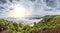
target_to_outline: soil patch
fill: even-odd
[[[40,30],[34,32],[36,33],[60,33],[60,29],[56,28],[50,28],[52,29]]]

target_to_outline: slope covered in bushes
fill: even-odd
[[[27,25],[22,25],[20,22],[19,24],[15,22],[2,19],[0,19],[0,25],[4,25],[6,27],[6,31],[7,30],[11,32],[12,33],[34,33],[39,30],[40,32],[40,30],[44,30],[52,28],[60,28],[60,16],[58,15],[53,15],[43,18],[43,20],[42,21],[38,21],[40,22],[33,26],[32,27]],[[3,30],[5,29],[5,28],[2,29],[1,27],[0,29]]]

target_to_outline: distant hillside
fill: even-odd
[[[47,27],[50,28],[55,28],[60,27],[60,15],[51,15],[47,17],[46,17],[41,21],[37,24],[37,26],[41,26],[40,25],[47,28]]]
[[[54,29],[57,29],[57,30],[60,29],[60,15],[51,15],[43,18],[43,20],[39,21],[39,23],[36,24],[36,23],[34,23],[34,26],[23,25],[20,23],[18,24],[16,22],[13,22],[13,21],[8,21],[8,20],[0,19],[0,31],[5,31],[5,30],[8,30],[9,32],[11,32],[11,33],[37,33],[38,32],[40,33],[40,32],[43,32],[45,30],[47,32],[47,30],[53,32]],[[4,26],[3,28],[2,26]],[[6,28],[5,28],[6,27]],[[53,28],[54,28],[54,29]],[[52,29],[53,29],[53,30]],[[60,31],[60,30],[59,30]]]
[[[49,33],[50,32],[51,33],[55,32],[56,33],[60,31],[59,29],[60,29],[60,15],[51,15],[45,18],[41,21],[35,26],[38,27],[38,30],[35,31],[35,33],[39,32],[38,33],[42,33],[43,31],[44,33]],[[59,31],[57,31],[58,29]],[[54,30],[55,30],[55,31]],[[48,32],[49,31],[49,32]]]

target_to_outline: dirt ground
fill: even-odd
[[[12,33],[8,30],[6,30],[7,28],[5,25],[1,24],[0,25],[0,33]]]
[[[12,33],[7,30],[2,30],[4,31],[0,31],[0,33]]]
[[[40,30],[34,32],[36,33],[60,33],[60,29],[58,28],[50,28],[52,29]]]

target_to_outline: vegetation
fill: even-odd
[[[45,18],[41,21],[35,25],[34,26],[22,25],[20,22],[19,24],[15,22],[2,19],[0,19],[0,25],[3,24],[1,25],[5,25],[7,31],[8,30],[12,32],[10,33],[34,33],[34,31],[39,30],[43,30],[51,28],[60,28],[60,16],[58,15],[52,15],[54,16],[49,16]],[[2,30],[5,29],[4,27]],[[1,29],[1,28],[0,27],[0,29]]]

